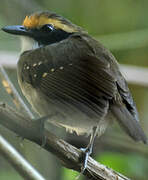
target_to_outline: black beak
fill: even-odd
[[[32,36],[33,34],[32,30],[28,29],[27,30],[24,26],[18,25],[14,25],[12,26],[6,26],[2,28],[2,30],[8,33],[18,35]]]

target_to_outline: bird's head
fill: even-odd
[[[68,20],[54,13],[48,11],[44,12],[41,12],[35,13],[29,16],[26,16],[24,20],[22,25],[7,26],[1,29],[6,32],[17,35],[21,35],[22,43],[22,51],[33,49],[42,46],[47,45],[58,42],[67,38],[73,33],[83,31],[82,29],[74,24],[73,24]]]

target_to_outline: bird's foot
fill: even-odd
[[[88,147],[84,148],[80,148],[80,149],[83,153],[82,154],[82,161],[83,165],[82,163],[81,173],[83,174],[86,168],[87,168],[88,158],[89,156],[92,152],[92,148]]]

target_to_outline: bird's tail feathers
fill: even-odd
[[[134,118],[126,108],[125,106],[121,106],[121,107],[114,105],[112,105],[111,110],[114,115],[122,128],[123,128],[123,130],[127,132],[128,135],[136,141],[143,141],[144,144],[148,144],[148,140],[139,123],[135,118],[134,120]]]

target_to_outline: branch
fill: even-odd
[[[3,104],[0,105],[0,124],[19,135],[20,136],[29,140],[41,146],[42,146],[43,138],[42,133],[38,133],[40,132],[40,126],[39,121],[32,121],[32,119],[23,116],[7,105],[3,103]],[[51,152],[60,159],[63,165],[68,168],[81,172],[81,168],[82,164],[80,160],[81,160],[81,151],[61,139],[58,138],[47,130],[45,130],[46,143],[44,147],[43,148],[50,152]],[[84,173],[84,175],[92,179],[93,180],[117,180],[115,179],[122,180],[129,180],[129,179],[122,175],[117,172],[116,172],[97,162],[90,157],[89,157],[88,161],[88,165]]]
[[[14,167],[19,173],[21,175],[26,179],[29,180],[45,180],[29,163],[14,149],[0,134],[0,153],[3,154],[3,155]]]

